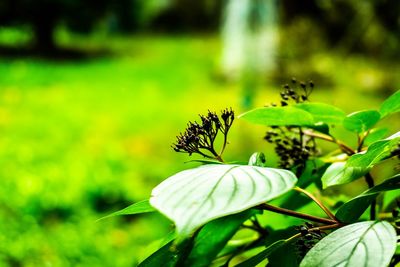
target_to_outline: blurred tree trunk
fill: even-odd
[[[54,38],[55,20],[49,16],[47,15],[43,17],[38,17],[33,23],[34,39],[35,37],[34,49],[40,52],[41,52],[45,53],[54,51],[56,48],[55,40]]]

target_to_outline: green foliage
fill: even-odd
[[[285,240],[279,240],[275,242],[267,247],[267,248],[256,255],[237,265],[235,266],[238,267],[251,267],[256,266],[270,256],[273,252],[277,250],[285,244]]]
[[[396,247],[397,238],[395,229],[387,222],[369,221],[352,224],[341,228],[330,234],[314,246],[304,258],[300,265],[302,267],[319,267],[342,266],[369,266],[384,267],[388,265],[395,251]]]
[[[190,254],[185,262],[185,266],[191,266],[195,267],[200,266],[209,266],[214,259],[238,230],[242,224],[252,216],[260,212],[250,209],[240,213],[228,216],[212,221],[204,226],[195,237],[193,248]]]
[[[206,165],[182,171],[168,178],[152,190],[150,201],[152,206],[174,222],[178,236],[173,243],[168,244],[143,261],[142,266],[166,264],[166,266],[210,266],[218,260],[226,266],[237,256],[263,244],[265,248],[249,257],[236,266],[255,266],[267,259],[269,266],[300,266],[304,267],[335,266],[388,266],[396,250],[397,234],[392,224],[398,214],[394,212],[391,221],[376,221],[376,198],[383,193],[400,188],[400,176],[395,176],[375,186],[370,171],[384,159],[399,157],[400,136],[398,132],[384,139],[377,140],[381,133],[370,139],[371,144],[365,148],[364,143],[372,128],[381,118],[380,113],[373,110],[358,111],[346,116],[342,110],[326,104],[305,102],[309,95],[305,83],[299,83],[306,94],[299,94],[286,84],[281,107],[268,107],[251,110],[239,116],[247,121],[268,126],[275,130],[268,132],[266,140],[282,148],[276,152],[287,151],[279,156],[288,162],[292,157],[297,159],[282,169],[266,167],[265,154],[257,152],[251,155],[247,165],[227,164],[222,159],[222,153],[217,153],[214,148],[215,135],[221,130],[224,134],[223,152],[227,141],[227,135],[233,121],[233,111],[227,109],[222,112],[223,125],[215,112],[209,111],[207,116],[200,115],[202,123],[190,123],[184,135],[179,136],[174,148],[177,152],[186,151],[191,155],[196,153],[208,158],[213,157],[222,164],[217,164],[213,161],[200,161]],[[364,176],[370,189],[339,206],[335,216],[323,202],[306,190],[312,184],[323,188],[352,182]],[[295,234],[285,239],[279,237],[281,232],[260,224],[261,210],[303,219],[306,223],[294,228]],[[299,150],[308,152],[311,138],[319,139],[336,144],[339,150],[312,160],[305,154],[296,154]],[[357,146],[353,148],[330,134],[331,125],[340,126],[358,134]],[[302,194],[321,208],[328,218],[320,217],[297,211],[307,203],[296,196],[292,190]],[[228,241],[243,228],[249,228],[258,236],[250,241],[242,238],[243,245],[235,249],[229,248]],[[357,221],[370,206],[370,221],[362,222]],[[267,203],[282,195],[281,207]],[[287,105],[290,97],[296,101],[292,106]],[[299,187],[294,187],[298,180],[292,171],[300,177]],[[211,154],[203,154],[200,149],[208,149]],[[296,146],[297,150],[291,150],[289,146]],[[384,104],[389,111],[390,105]],[[315,128],[322,124],[324,128]]]
[[[2,131],[0,155],[1,165],[1,183],[0,266],[40,266],[45,263],[56,266],[134,266],[150,252],[148,244],[169,232],[171,223],[155,212],[126,218],[116,217],[95,223],[96,219],[136,201],[149,197],[151,190],[162,178],[180,170],[193,167],[194,163],[184,164],[189,159],[182,155],[171,153],[169,145],[176,133],[182,129],[188,119],[195,119],[198,113],[214,107],[217,112],[225,107],[224,102],[240,112],[241,94],[240,85],[222,83],[209,72],[219,52],[219,43],[216,37],[145,36],[129,38],[113,38],[97,33],[89,39],[80,36],[60,37],[60,43],[67,47],[95,48],[107,44],[116,52],[114,56],[78,62],[59,62],[39,60],[32,58],[4,59],[0,62],[1,111],[0,122]],[[374,87],[365,88],[361,78],[365,74],[380,86],[382,77],[391,79],[391,70],[399,68],[393,63],[382,65],[371,59],[349,57],[344,61],[336,55],[319,54],[292,68],[303,70],[305,65],[311,66],[316,61],[325,67],[317,71],[324,77],[331,77],[323,91],[316,90],[313,99],[334,103],[348,111],[380,107],[377,93],[369,93]],[[236,159],[244,163],[253,151],[265,151],[268,166],[275,166],[276,157],[269,146],[262,144],[259,127],[250,128],[248,123],[237,120],[233,127],[225,156],[228,161]],[[327,206],[334,210],[343,201],[361,191],[362,179],[346,187],[336,187],[323,192],[319,190],[317,184],[321,176],[317,173],[307,189],[325,201]],[[269,230],[269,237],[263,239],[269,242],[273,234],[285,227],[302,224],[302,220],[266,211],[263,215],[256,215],[261,225]],[[232,248],[239,250],[255,239],[251,230],[241,228],[226,246],[224,254]],[[262,106],[276,89],[266,82],[257,93],[256,105]],[[396,130],[396,114],[378,123],[378,127],[388,127],[388,132],[371,142],[384,139]],[[342,134],[340,125],[330,131],[336,137],[346,142],[355,143],[354,136]],[[238,255],[231,262],[232,266],[258,252],[249,251]],[[316,215],[321,215],[314,204],[301,206],[301,211]],[[331,152],[330,147],[324,147],[323,141],[318,141],[323,154]],[[377,167],[375,172],[377,182],[385,178]],[[308,174],[301,174],[298,185],[307,180]],[[398,84],[398,77],[394,75],[390,84]],[[301,197],[299,193],[291,191],[281,197],[291,194]],[[215,261],[224,261],[220,253]],[[279,198],[271,204],[280,203],[283,199]],[[341,193],[339,198],[331,192]]]
[[[350,200],[342,205],[338,210],[335,215],[340,221],[347,223],[352,223],[358,220],[359,218],[364,212],[378,196],[382,192],[393,190],[400,189],[400,175],[396,176],[386,180],[382,183],[367,190],[361,194]]]
[[[343,184],[351,182],[363,176],[368,173],[370,169],[383,160],[393,156],[392,151],[398,146],[400,139],[400,132],[399,132],[383,140],[376,141],[369,146],[367,150],[353,155],[345,162],[337,162],[332,164],[323,175],[322,180],[324,188],[329,186]]]
[[[334,106],[323,103],[299,103],[301,104],[297,104],[293,107],[306,111],[312,115],[314,123],[323,123],[332,125],[337,124],[341,124],[343,120],[345,117],[345,112],[340,109]]]
[[[323,188],[329,187],[330,186],[343,184],[351,182],[361,177],[370,170],[362,167],[349,167],[346,162],[336,162],[331,164],[323,175],[321,179],[322,180]]]
[[[249,111],[239,116],[239,118],[242,118],[250,122],[263,125],[270,126],[280,126],[291,125],[296,126],[311,125],[315,122],[311,114],[293,107],[266,107],[264,108],[260,108]]]
[[[399,112],[400,110],[400,90],[399,90],[392,95],[383,102],[380,108],[380,112],[382,117],[384,117],[396,112]]]

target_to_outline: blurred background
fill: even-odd
[[[313,80],[316,86],[310,100],[335,104],[347,112],[379,107],[380,102],[400,87],[400,0],[305,0],[113,0],[0,0],[0,266],[134,266],[152,251],[172,228],[171,223],[160,215],[152,214],[130,217],[116,217],[96,222],[99,218],[133,203],[148,198],[153,187],[177,171],[195,166],[186,155],[176,153],[170,148],[177,134],[185,129],[187,120],[196,120],[199,113],[231,107],[239,114],[248,109],[278,101],[281,86],[295,77],[299,80]],[[262,140],[266,129],[236,120],[231,131],[230,144],[225,153],[225,160],[246,161],[253,151],[266,151],[269,165],[277,163],[270,146]],[[385,120],[391,124],[388,135],[399,128],[399,116]],[[338,128],[338,136],[345,134]]]

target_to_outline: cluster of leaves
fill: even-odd
[[[243,120],[263,125],[282,132],[280,141],[278,135],[272,135],[270,141],[278,147],[289,138],[296,140],[286,144],[285,152],[279,153],[283,148],[276,149],[282,160],[292,159],[288,164],[280,164],[280,168],[267,168],[264,154],[253,153],[247,165],[232,164],[224,162],[213,146],[218,131],[224,133],[223,150],[226,144],[228,131],[234,119],[232,110],[224,110],[221,115],[222,121],[213,111],[201,117],[202,124],[190,123],[185,133],[180,135],[174,147],[176,151],[212,157],[217,161],[203,161],[206,165],[182,171],[168,178],[154,189],[149,200],[142,201],[112,215],[133,214],[158,211],[173,221],[175,225],[175,234],[170,236],[162,246],[142,262],[140,266],[230,266],[254,266],[268,260],[268,266],[299,266],[303,267],[336,266],[394,266],[400,261],[399,240],[399,209],[395,199],[386,206],[376,204],[377,197],[400,188],[400,174],[390,177],[371,177],[371,170],[385,160],[397,158],[400,139],[400,132],[384,137],[385,131],[374,127],[383,118],[400,111],[400,90],[383,102],[379,110],[364,110],[348,114],[336,107],[321,103],[308,103],[309,92],[305,83],[299,83],[303,93],[299,94],[288,85],[284,86],[281,106],[270,106],[251,110],[239,116]],[[313,183],[321,195],[326,188],[352,182],[363,177],[369,189],[343,203],[329,207],[306,189]],[[336,144],[338,149],[321,154],[311,153],[301,157],[290,148],[297,145],[302,149],[306,149],[311,139],[315,146],[315,139]],[[277,230],[268,225],[269,211],[302,219],[304,224]],[[356,136],[357,146],[351,146],[336,138],[331,132],[332,126],[345,128]],[[317,204],[327,217],[321,217],[298,211],[308,202],[299,201],[303,195]],[[251,229],[255,235],[235,242],[229,242],[242,229]],[[268,201],[278,198],[289,199],[292,204],[290,208],[282,201],[280,206],[271,205]],[[320,164],[326,167],[311,171],[308,167]],[[330,210],[337,205],[335,214]],[[377,178],[382,182],[374,185]],[[205,154],[202,150],[206,150],[212,154]]]

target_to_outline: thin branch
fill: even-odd
[[[328,225],[316,227],[308,229],[309,232],[311,232],[325,230],[340,228],[340,227],[344,226],[344,224],[338,223],[334,224]],[[300,233],[298,233],[285,240],[285,242],[290,242],[297,238],[302,236],[302,234]]]
[[[318,199],[310,193],[303,189],[299,187],[294,187],[296,188],[292,188],[296,191],[304,194],[307,196],[317,204],[330,218],[336,221],[338,221],[337,219],[331,211]]]
[[[307,214],[302,213],[287,209],[279,207],[276,207],[265,203],[258,206],[258,207],[264,210],[272,211],[273,212],[282,214],[307,220],[324,224],[328,224],[329,225],[338,223],[338,221],[330,219],[323,218]]]
[[[319,133],[314,132],[310,130],[306,130],[302,132],[309,136],[313,137],[330,142],[335,143],[340,147],[343,152],[349,155],[355,154],[357,152],[343,142],[331,136]]]
[[[366,132],[361,136],[359,135],[358,143],[357,152],[361,152],[364,144],[364,142],[367,136],[369,135],[370,131],[369,129],[367,132]]]

